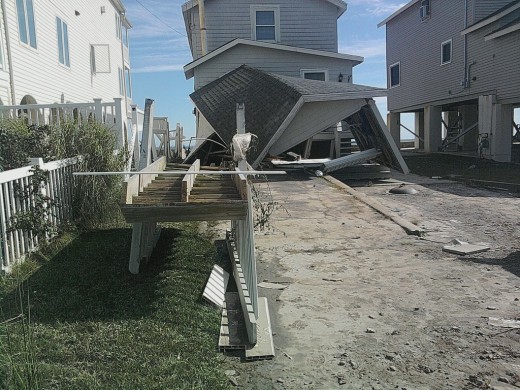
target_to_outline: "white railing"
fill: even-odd
[[[125,133],[126,114],[123,108],[123,102],[121,98],[115,98],[113,102],[104,102],[100,99],[94,99],[93,102],[83,103],[41,104],[33,104],[9,106],[0,106],[0,120],[25,118],[29,124],[44,125],[59,125],[60,123],[73,121],[80,122],[90,121],[94,120],[105,125],[113,130],[118,138],[118,146],[121,147],[125,145],[126,134]]]
[[[31,159],[31,165],[17,169],[0,172],[0,256],[1,270],[8,272],[15,263],[21,261],[30,252],[37,248],[39,240],[45,239],[45,237],[38,237],[31,232],[18,229],[10,232],[9,228],[11,217],[30,211],[35,203],[34,195],[28,199],[19,196],[18,193],[26,193],[31,184],[31,176],[33,176],[33,166],[37,165],[41,169],[49,172],[47,184],[41,187],[41,194],[51,199],[48,217],[53,226],[57,227],[71,219],[72,215],[73,172],[80,161],[78,157],[46,163],[41,159]]]
[[[248,201],[247,214],[245,219],[231,221],[231,230],[234,241],[234,247],[241,269],[242,274],[240,282],[246,296],[243,304],[243,308],[245,312],[246,326],[250,343],[256,343],[256,321],[258,318],[258,297],[257,278],[254,237],[254,230],[253,207],[251,190],[246,176],[238,173],[234,178],[235,183],[240,194],[241,198]],[[237,284],[240,290],[239,280]]]

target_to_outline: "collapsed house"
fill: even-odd
[[[291,152],[307,157],[324,157],[337,158],[349,155],[354,144],[360,151],[374,149],[379,152],[374,160],[382,164],[406,173],[407,168],[381,117],[373,98],[387,93],[384,89],[352,84],[325,82],[272,74],[244,65],[199,89],[190,95],[198,110],[208,136],[189,156],[188,162],[199,157],[204,164],[219,163],[226,159],[229,153],[227,148],[236,132],[236,103],[244,103],[246,108],[246,131],[256,135],[256,144],[248,155],[248,161],[255,169],[264,160]],[[341,148],[347,142],[347,148]]]

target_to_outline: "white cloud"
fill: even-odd
[[[400,8],[404,6],[407,2],[403,2],[383,0],[350,0],[349,5],[364,7],[365,12],[372,15],[380,17],[383,16],[388,16]]]
[[[340,42],[339,47],[339,52],[362,56],[366,58],[383,57],[383,59],[386,55],[386,41],[385,37],[380,39],[376,39],[358,40],[347,42]]]

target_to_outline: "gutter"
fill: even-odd
[[[14,83],[14,79],[12,59],[10,40],[10,34],[9,36],[7,17],[5,4],[5,0],[1,0],[1,6],[3,17],[3,22],[5,30],[6,47],[9,72],[9,76],[11,93],[11,104],[16,106],[16,97]]]

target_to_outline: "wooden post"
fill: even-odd
[[[246,133],[245,110],[245,105],[242,103],[237,103],[236,106],[236,112],[237,130],[237,134],[244,134]],[[248,169],[247,164],[247,160],[246,159],[238,161],[238,167],[240,171],[245,171]]]
[[[136,167],[139,164],[140,158],[140,150],[138,136],[139,129],[138,120],[137,105],[133,104],[131,107],[132,111],[132,138],[129,145],[129,152],[133,154],[133,160]],[[131,166],[131,160],[129,164]]]
[[[145,99],[144,122],[143,126],[141,146],[140,152],[139,171],[151,164],[152,160],[151,150],[153,139],[153,117],[154,99]]]
[[[104,123],[103,119],[102,106],[101,104],[102,100],[103,99],[96,98],[98,99],[94,99],[94,114],[95,120],[99,123]]]
[[[125,132],[125,127],[124,125],[126,121],[126,110],[123,110],[123,98],[114,98],[115,108],[115,127],[117,134],[118,144],[119,148],[124,149],[125,147],[125,139],[127,138]]]

